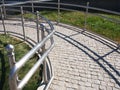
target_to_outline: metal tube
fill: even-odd
[[[34,13],[34,7],[33,0],[32,0],[31,5],[32,3],[32,13]]]
[[[45,83],[47,83],[48,82],[46,69],[47,65],[46,64],[46,57],[45,60],[43,62],[43,78]],[[41,35],[41,36],[42,41],[45,37],[44,26],[42,26]],[[44,45],[42,47],[42,54],[46,53],[45,52],[45,42]]]
[[[108,13],[120,15],[120,13],[115,11],[112,11],[104,9],[93,7],[89,7],[89,9],[94,10],[106,12]],[[17,5],[20,6],[18,5],[28,4],[26,3],[31,3],[31,1],[26,1],[22,2],[19,2],[15,3],[5,4],[5,6],[13,6],[17,7]],[[75,7],[86,8],[86,6],[81,5],[69,4],[65,3],[61,3],[62,5]],[[52,4],[58,5],[56,3],[46,2],[41,2],[45,0],[41,0],[39,1],[32,1],[35,3],[40,3],[47,4],[51,4],[54,5]],[[39,6],[35,6],[33,7],[37,7]],[[61,8],[64,10],[66,9]],[[0,6],[2,6],[1,4]],[[25,5],[24,6],[25,8]],[[31,7],[31,6],[30,5],[30,7]],[[41,6],[40,7],[41,9]],[[44,8],[45,8],[45,7],[44,6]],[[55,9],[55,8],[54,7],[54,9]],[[56,9],[57,9],[57,8],[56,7]]]
[[[49,90],[48,89],[54,78],[54,76],[52,76],[47,85],[45,89],[45,90]]]
[[[45,38],[45,34],[44,27],[43,25],[41,32],[41,39],[43,40]],[[45,51],[45,43],[42,47],[42,55]]]
[[[13,45],[8,44],[6,47],[7,53],[8,51],[8,56],[10,67],[11,70],[13,66],[14,66],[16,62],[15,60],[14,47]],[[17,74],[15,73],[12,79],[10,76],[9,74],[9,84],[10,90],[17,90]]]
[[[19,60],[13,68],[14,69],[10,72],[14,73],[12,74],[11,75],[12,78],[13,74],[25,64],[36,52],[36,51],[40,49],[49,38],[51,38],[54,33],[54,31],[52,32],[47,36],[38,44],[31,50],[23,57],[21,57],[23,58]]]
[[[10,69],[13,67],[16,62],[15,60],[14,47],[13,45],[9,44],[6,46],[6,51],[7,49],[9,59]]]
[[[37,27],[36,25],[37,29],[37,38],[38,44],[40,42],[39,37],[39,12],[37,10],[36,15],[36,23]]]
[[[23,14],[24,16],[23,7],[21,5],[21,19],[23,32],[24,40],[26,39],[25,31],[24,24],[24,18]]]
[[[4,16],[2,7],[1,6],[1,11],[2,23],[4,31],[4,34],[7,34],[6,31],[4,20]]]
[[[85,15],[85,21],[84,26],[84,30],[86,30],[87,26],[87,18],[88,12],[89,2],[87,2],[87,5]]]
[[[58,0],[58,17],[57,24],[61,23],[60,22],[60,0]]]
[[[26,84],[35,72],[39,67],[41,63],[42,65],[42,63],[45,59],[54,46],[54,45],[53,43],[50,47],[42,56],[31,69],[25,76],[21,82],[20,82],[18,86],[18,90],[21,90]]]
[[[4,18],[6,18],[6,11],[5,6],[5,2],[6,1],[2,0],[3,8]]]

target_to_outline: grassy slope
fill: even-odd
[[[30,47],[23,42],[14,38],[10,37],[9,35],[5,36],[6,35],[0,35],[0,90],[9,90],[8,80],[10,68],[9,70],[9,62],[7,57],[7,53],[5,49],[6,44],[11,44],[15,46],[15,55],[16,61],[17,61],[27,53],[30,49]],[[20,75],[19,76],[20,79],[24,77],[22,76],[26,75],[24,74],[28,72],[29,68],[31,68],[36,61],[36,57],[34,55],[34,57],[30,59],[28,63],[26,64],[25,65],[19,72]],[[36,73],[29,82],[29,84],[27,84],[27,86],[22,90],[35,90],[37,86],[38,75],[39,71],[36,72]]]
[[[120,43],[120,24],[109,21],[98,16],[96,16],[89,14],[87,17],[87,29],[99,34],[109,38],[115,41]],[[82,28],[84,28],[84,24],[85,14],[81,12],[71,12],[61,11],[60,16],[60,22],[75,26]],[[57,20],[57,11],[44,11],[40,12],[40,13],[49,19],[55,21]],[[120,16],[115,15],[103,14],[101,14],[110,18],[114,18],[115,19],[120,20]]]

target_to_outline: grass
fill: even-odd
[[[120,43],[120,25],[118,24],[107,20],[99,17],[97,16],[89,15],[87,19],[87,24],[88,22],[87,29],[99,34],[109,38],[110,39],[114,40],[115,41]]]
[[[91,31],[104,36],[109,38],[109,39],[113,40],[118,43],[120,43],[120,24],[113,22],[107,20],[98,16],[92,15],[93,14],[88,14],[87,17],[87,29]],[[60,21],[61,23],[65,23],[71,25],[81,28],[85,28],[84,27],[85,14],[83,12],[73,11],[75,12],[61,11],[60,16]],[[43,15],[47,18],[53,21],[57,21],[57,11],[42,11],[39,13]],[[101,14],[100,12],[100,14],[105,16],[109,18],[113,18],[119,20],[120,20],[120,16],[116,15],[106,14]]]
[[[120,16],[118,15],[110,14],[112,15],[108,14],[98,14],[109,18],[110,18],[118,20],[120,20]]]
[[[5,47],[7,44],[11,44],[15,46],[15,55],[16,61],[19,61],[21,57],[23,57],[31,48],[26,44],[24,42],[17,39],[9,36],[10,35],[0,35],[0,90],[9,90],[8,80],[10,69],[9,63],[6,50],[5,51]],[[34,55],[29,61],[29,62],[25,64],[21,70],[19,72],[19,79],[22,79],[23,77],[33,65],[36,61],[37,59],[36,55],[35,57]],[[39,70],[38,70],[35,75],[34,74],[29,82],[30,83],[26,85],[23,90],[34,90],[36,89],[38,84],[37,85],[38,81],[37,81],[39,77]]]

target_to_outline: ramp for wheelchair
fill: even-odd
[[[44,65],[43,74],[43,79],[40,85],[37,89],[38,90],[42,90],[46,89],[51,90],[120,90],[120,46],[112,42],[111,41],[100,36],[79,28],[59,23],[58,25],[52,23],[48,20],[36,12],[34,15],[35,15],[36,19],[32,17],[31,19],[25,19],[23,15],[25,13],[24,12],[21,6],[20,11],[17,10],[17,12],[21,13],[21,16],[13,17],[10,15],[6,15],[6,19],[3,17],[4,13],[1,13],[2,19],[1,17],[0,25],[1,33],[8,34],[19,38],[26,41],[32,48],[32,50],[27,54],[18,62],[12,66],[10,77],[10,81],[14,83],[14,87],[10,89],[12,90],[18,90],[23,88],[34,72],[41,64]],[[30,71],[25,76],[21,82],[17,83],[15,83],[17,81],[17,77],[14,77],[19,70],[24,64],[24,63],[28,61],[31,56],[32,55],[36,53],[37,54],[39,58],[37,62]],[[53,49],[54,43],[54,39],[55,41],[55,46]],[[54,71],[54,72],[53,72],[52,67],[53,65]],[[0,12],[3,12],[2,8]],[[53,73],[54,73],[54,79],[53,77]],[[53,36],[54,34],[54,38],[53,40]],[[9,84],[12,86],[13,84]]]
[[[10,74],[8,79],[9,83],[10,90],[21,90],[28,82],[34,74],[39,68],[42,73],[41,78],[38,88],[47,89],[51,83],[53,79],[53,74],[51,62],[48,55],[50,53],[54,46],[54,42],[53,35],[55,31],[54,30],[53,24],[48,20],[39,14],[39,12],[33,13],[32,13],[28,11],[24,11],[22,6],[20,9],[6,8],[6,13],[4,13],[4,9],[2,9],[6,6],[7,7],[11,7],[14,5],[19,5],[17,4],[4,4],[0,6],[1,10],[0,33],[3,34],[12,36],[16,38],[20,39],[26,43],[31,47],[31,50],[26,54],[19,60],[16,63],[14,51],[14,46],[10,44],[9,43],[6,47],[7,52],[8,50],[8,57],[10,65]],[[30,58],[35,55],[37,55],[38,59],[37,57],[36,63],[33,66],[20,81],[18,75],[19,70],[30,60]],[[24,17],[24,14],[30,14],[34,16],[36,17],[28,18],[30,19]],[[43,67],[43,69],[40,69],[41,64]],[[18,13],[18,15],[15,14]],[[10,12],[12,13],[7,13]],[[42,89],[37,89],[40,90]]]

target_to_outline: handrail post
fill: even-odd
[[[57,23],[58,25],[60,22],[60,0],[58,0],[58,12]]]
[[[34,7],[33,0],[32,1],[31,3],[32,7],[32,13],[34,13]]]
[[[1,7],[1,13],[2,21],[4,32],[4,34],[7,34],[6,31],[4,20],[4,18],[3,7]]]
[[[4,18],[6,18],[6,13],[5,4],[4,6],[5,2],[6,1],[2,0],[3,8]]]
[[[36,23],[37,27],[36,25],[37,29],[37,38],[38,44],[40,42],[39,37],[39,12],[37,10],[36,15]]]
[[[86,30],[87,26],[87,18],[89,5],[89,2],[87,2],[87,5],[85,15],[85,21],[84,26],[84,30]]]
[[[8,53],[8,57],[10,66],[10,71],[12,69],[16,62],[15,60],[14,47],[13,45],[9,44],[6,46],[6,49]],[[16,73],[12,79],[10,76],[9,74],[9,84],[10,90],[17,90],[17,75]]]
[[[24,25],[24,18],[23,14],[24,16],[23,7],[21,5],[20,9],[21,7],[21,15],[22,27],[23,31],[24,41],[26,38]]]
[[[48,83],[47,74],[46,65],[47,67],[46,62],[46,58],[43,62],[43,75],[44,77],[43,78],[45,83]],[[41,39],[44,39],[45,38],[45,34],[44,29],[45,29],[43,25],[41,28],[42,28],[41,33]],[[42,47],[42,54],[44,54],[45,50],[45,43]]]

